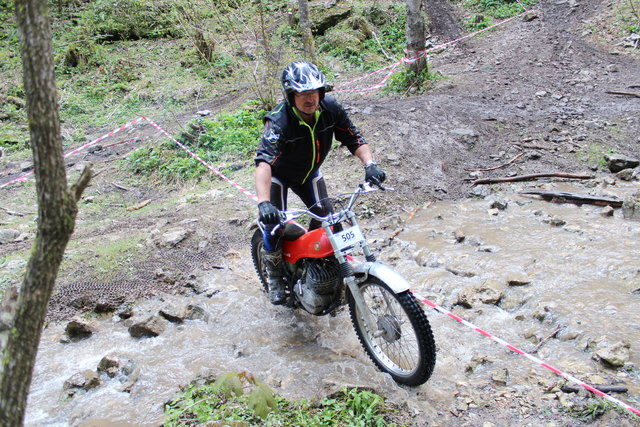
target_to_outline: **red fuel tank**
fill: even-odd
[[[307,232],[297,239],[293,241],[284,241],[283,246],[283,257],[285,261],[295,264],[300,258],[322,258],[333,254],[333,249],[324,229],[320,228]]]

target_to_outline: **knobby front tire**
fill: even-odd
[[[262,283],[264,289],[267,294],[269,290],[268,281],[268,276],[264,262],[262,254],[264,254],[262,250],[264,245],[263,234],[261,230],[257,229],[254,233],[251,240],[251,254],[254,266],[255,269],[261,283]]]
[[[390,374],[396,382],[410,386],[417,386],[426,382],[433,373],[436,359],[436,352],[434,338],[427,317],[412,294],[408,290],[396,295],[383,281],[371,276],[359,285],[365,304],[371,313],[377,326],[376,332],[369,330],[351,294],[349,300],[349,306],[351,318],[358,337],[366,352],[379,369]]]

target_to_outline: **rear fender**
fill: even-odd
[[[392,291],[396,294],[409,290],[411,285],[398,273],[396,271],[385,265],[377,262],[364,262],[353,266],[354,272],[356,276],[365,275],[365,276],[370,275],[377,278],[390,287]]]

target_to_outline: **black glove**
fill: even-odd
[[[259,214],[259,220],[265,224],[276,224],[280,223],[280,212],[270,201],[264,201],[258,204]]]
[[[381,184],[385,180],[386,176],[384,172],[378,167],[377,163],[373,162],[369,162],[365,167],[365,174],[366,172],[365,181],[366,181],[372,184],[377,185]]]

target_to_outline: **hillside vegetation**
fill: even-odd
[[[50,4],[54,37],[53,42],[64,143],[66,147],[75,146],[93,136],[94,129],[111,127],[141,115],[151,115],[157,120],[173,120],[185,111],[194,112],[207,101],[228,96],[254,101],[252,111],[271,108],[279,97],[278,74],[283,65],[302,56],[302,47],[295,10],[290,11],[286,0],[169,1],[125,0],[114,2],[103,0],[84,2],[61,0]],[[404,3],[392,0],[372,1],[336,1],[333,7],[326,7],[324,2],[311,1],[311,12],[320,64],[331,81],[377,69],[404,56]],[[26,148],[28,139],[25,118],[18,36],[12,12],[13,2],[4,0],[0,4],[0,14],[3,24],[0,41],[0,145],[19,150]],[[522,12],[522,4],[529,6],[534,1],[517,2],[509,0],[464,0],[451,3],[465,10],[465,24],[468,30],[483,28],[498,20]],[[593,25],[594,37],[603,37],[602,31],[620,38],[639,32],[638,0],[622,0],[604,25]]]

